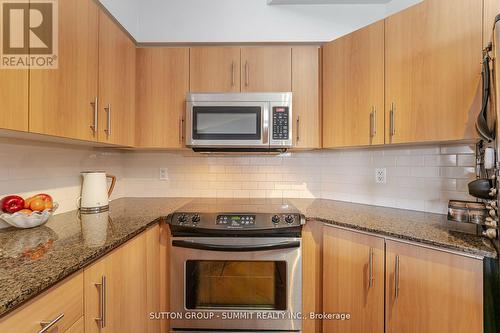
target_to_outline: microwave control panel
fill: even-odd
[[[289,107],[279,106],[274,106],[272,109],[272,117],[273,133],[273,137],[272,135],[273,140],[289,140]]]

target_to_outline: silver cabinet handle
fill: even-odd
[[[109,104],[103,109],[106,111],[107,115],[107,129],[103,130],[106,132],[108,138],[109,137],[112,135],[111,126],[111,113],[112,111],[111,104]]]
[[[37,333],[44,333],[48,331],[64,317],[64,313],[62,313],[54,319],[50,321],[41,321],[40,324],[42,327],[42,329]]]
[[[249,67],[248,62],[245,62],[245,86],[248,86],[249,84]]]
[[[372,248],[370,248],[369,253],[369,288],[372,288],[374,283],[374,273],[373,269],[374,261],[374,249]]]
[[[235,85],[235,64],[236,63],[232,62],[231,67],[231,86],[234,87]]]
[[[299,142],[300,138],[300,116],[297,116],[296,125],[297,134],[296,135],[296,141]]]
[[[395,259],[395,297],[396,299],[399,297],[400,283],[400,258],[398,254]]]
[[[95,286],[100,289],[100,294],[99,298],[100,302],[100,314],[98,318],[95,318],[95,321],[99,322],[101,328],[105,328],[106,326],[106,277],[102,275],[101,279],[101,283],[96,283]]]
[[[182,116],[179,120],[179,142],[182,143],[183,143],[184,139],[184,119]]]
[[[94,136],[97,134],[98,130],[98,97],[95,97],[95,99],[91,104],[93,107],[94,115],[93,120],[93,124],[89,126],[92,129]]]
[[[370,114],[370,135],[372,138],[376,136],[377,131],[376,118],[376,109],[373,105],[372,107],[372,110]]]
[[[390,135],[393,136],[394,136],[396,132],[395,125],[395,117],[396,107],[395,103],[393,103],[391,104],[390,117]]]

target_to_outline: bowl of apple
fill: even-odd
[[[0,228],[13,227],[26,229],[40,226],[46,223],[53,214],[59,205],[54,202],[51,196],[47,194],[42,193],[25,199],[16,195],[9,195],[0,200],[0,207],[1,211],[0,216]]]

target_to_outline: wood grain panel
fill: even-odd
[[[77,322],[72,325],[69,329],[64,332],[65,333],[84,333],[84,317],[81,317]]]
[[[323,226],[323,274],[325,282],[323,288],[323,311],[327,313],[350,313],[350,320],[323,320],[323,333],[337,332],[354,333],[362,332],[384,333],[384,239],[377,237],[331,227]],[[372,256],[372,284],[370,287],[370,256]]]
[[[5,316],[0,319],[0,332],[30,333],[37,332],[42,329],[40,322],[53,320],[61,314],[65,316],[55,325],[51,332],[63,332],[70,328],[77,320],[83,316],[83,276],[82,272],[78,272],[35,298],[11,313]]]
[[[97,96],[98,64],[98,7],[93,1],[85,0],[76,0],[72,1],[57,1],[59,13],[58,20],[59,27],[58,32],[59,43],[58,52],[59,65],[57,69],[30,69],[29,92],[29,128],[31,132],[84,140],[96,140],[97,136],[90,127],[94,122],[94,107],[92,103]]]
[[[320,101],[320,50],[318,46],[294,46],[292,49],[292,81],[293,103],[293,136],[294,148],[303,149],[310,149],[321,148],[321,124]]]
[[[427,0],[419,4],[386,19],[386,109],[386,129],[390,128],[390,111],[393,103],[395,107],[395,134],[391,135],[390,130],[386,130],[386,143],[402,143],[444,141],[470,139],[476,136],[474,125],[480,105],[480,87],[482,32],[482,2],[475,0]]]
[[[139,48],[138,52],[137,65],[137,138],[136,143],[138,147],[161,148],[180,148],[184,147],[183,132],[186,94],[189,90],[189,48]]]
[[[2,69],[0,73],[0,128],[24,131],[28,131],[28,70],[22,70]]]
[[[85,314],[85,332],[112,333],[116,332],[125,333],[146,332],[148,327],[147,300],[147,281],[146,234],[143,233],[107,255],[84,270]],[[100,289],[94,285],[101,282],[102,275],[106,276],[106,327],[102,330],[94,318],[99,318],[102,310],[99,306],[99,297]]]
[[[243,47],[241,50],[241,92],[287,92],[291,91],[291,73],[292,69],[291,58],[291,47]]]
[[[190,49],[190,92],[240,92],[240,47],[194,47]]]
[[[323,148],[362,146],[384,143],[384,22],[381,21],[324,45],[323,50]],[[376,132],[372,131],[372,126],[376,126]],[[371,117],[375,117],[375,121],[373,122]]]
[[[497,15],[500,15],[500,1],[496,0],[484,0],[484,21],[483,28],[484,26],[483,39],[483,45],[485,46],[491,41],[493,28],[495,19]]]
[[[161,305],[163,296],[161,293],[161,282],[162,275],[160,272],[161,267],[160,262],[161,251],[160,244],[160,226],[157,224],[147,230],[145,235],[146,239],[146,259],[147,257],[146,266],[147,264],[146,271],[147,281],[146,285],[147,291],[147,312],[148,314],[152,312],[158,313],[163,311]],[[147,320],[147,333],[160,333],[163,325],[165,327],[165,322],[158,320]]]
[[[128,146],[133,146],[135,142],[135,101],[136,49],[135,45],[125,33],[115,23],[105,12],[101,11],[99,13],[99,100],[99,141],[114,144]],[[108,125],[107,113],[105,107],[111,106],[111,123]],[[110,127],[111,133],[105,132]]]
[[[169,252],[171,232],[168,223],[160,223],[160,261],[159,265],[160,275],[160,286],[159,290],[160,296],[160,307],[163,311],[168,312],[170,308],[170,252]],[[168,333],[170,328],[170,323],[167,319],[161,327],[161,333]]]
[[[482,261],[393,241],[386,241],[386,332],[391,333],[439,333],[443,332],[466,333],[476,333],[483,332],[483,294]],[[396,261],[396,256],[399,256],[399,296],[395,297]]]
[[[303,291],[302,295],[303,299],[303,314],[308,314],[312,312],[317,313],[321,313],[323,308],[323,303],[322,292],[323,284],[322,265],[323,261],[322,254],[322,223],[316,222],[308,222],[303,228],[302,237],[303,275]],[[303,320],[302,333],[322,333],[322,320]]]

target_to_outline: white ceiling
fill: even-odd
[[[352,0],[271,0],[275,2],[294,2],[295,4],[268,5],[266,0],[100,0],[105,6],[139,42],[175,42],[180,43],[241,42],[316,42],[329,41],[356,30],[421,1],[419,0]],[[327,2],[330,4],[318,4],[318,2]],[[359,2],[371,2],[362,4]]]

